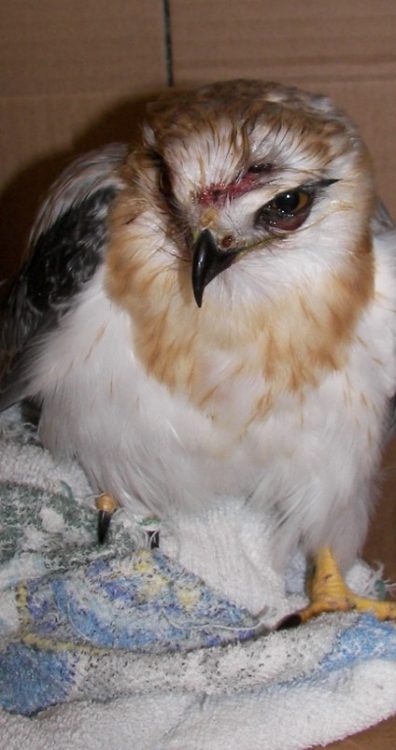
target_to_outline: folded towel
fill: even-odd
[[[396,627],[390,623],[379,623],[373,616],[350,613],[324,616],[290,632],[268,632],[272,623],[304,602],[304,561],[296,555],[284,579],[271,569],[265,533],[265,518],[260,525],[236,501],[198,518],[180,518],[160,529],[161,549],[151,549],[144,519],[128,519],[121,509],[114,515],[108,544],[98,548],[96,541],[96,514],[93,494],[78,465],[58,466],[39,444],[33,428],[23,425],[19,410],[14,408],[0,417],[0,589],[0,746],[12,750],[25,745],[31,750],[94,749],[201,750],[295,750],[329,742],[372,725],[396,712]],[[380,574],[359,561],[349,573],[348,581],[360,594],[381,589]]]

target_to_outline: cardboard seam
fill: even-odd
[[[165,57],[166,75],[167,86],[171,88],[174,84],[173,55],[172,39],[171,20],[170,0],[163,0],[163,9],[164,31]]]

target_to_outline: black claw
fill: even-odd
[[[157,530],[153,530],[155,531],[148,531],[147,533],[149,545],[150,550],[151,549],[155,549],[159,548],[160,538],[159,531]]]
[[[302,624],[302,619],[299,613],[294,613],[289,615],[282,619],[276,627],[275,630],[278,631],[291,629],[297,627]]]
[[[98,542],[101,546],[105,542],[113,513],[103,510],[99,510],[98,519],[97,534],[98,538]]]

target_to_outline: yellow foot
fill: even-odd
[[[104,493],[98,497],[96,501],[96,506],[99,512],[98,519],[98,540],[99,544],[103,544],[105,542],[112,516],[119,506],[118,502],[113,497],[111,494]]]
[[[345,583],[329,547],[324,547],[320,551],[316,559],[313,573],[309,585],[310,604],[305,608],[284,618],[276,628],[283,629],[293,627],[323,613],[330,612],[356,610],[360,612],[371,612],[381,620],[396,620],[396,602],[380,601],[359,596],[353,593]]]

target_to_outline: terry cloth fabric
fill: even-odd
[[[97,547],[95,499],[78,465],[60,466],[40,447],[33,429],[23,425],[17,408],[0,417],[0,589],[0,747],[12,750],[25,746],[32,750],[130,750],[297,750],[332,741],[370,726],[396,712],[396,626],[378,622],[371,615],[341,614],[324,616],[293,631],[267,633],[265,626],[303,603],[304,568],[301,559],[293,560],[285,580],[276,575],[265,556],[265,531],[236,503],[196,519],[176,519],[172,528],[160,529],[161,549],[149,549],[145,524],[131,521],[120,509],[114,516],[108,545]],[[378,575],[360,562],[350,571],[349,582],[361,593],[379,586]]]

